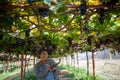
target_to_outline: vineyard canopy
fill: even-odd
[[[14,54],[18,54],[24,51],[28,54],[32,55],[37,56],[38,52],[43,48],[46,48],[51,56],[52,57],[57,57],[61,55],[70,54],[71,54],[76,51],[94,51],[102,49],[108,47],[112,49],[111,54],[115,51],[120,51],[120,35],[119,37],[120,31],[120,0],[85,0],[51,0],[1,0],[0,3],[0,52],[3,52],[14,55]]]

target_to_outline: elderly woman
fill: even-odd
[[[47,50],[42,50],[40,54],[40,61],[36,63],[34,68],[35,74],[36,75],[38,80],[60,80],[59,77],[59,75],[58,75],[60,71],[59,72],[59,67],[57,66],[52,66],[56,64],[56,62],[52,59],[48,58],[48,54]]]

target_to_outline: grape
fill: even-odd
[[[99,8],[101,9],[98,9],[99,19],[98,17],[100,24],[102,24],[104,23],[104,19],[105,11],[103,8]]]
[[[86,3],[82,3],[79,8],[80,12],[80,15],[84,15],[85,14],[87,10],[87,6]]]
[[[93,36],[88,36],[87,41],[89,46],[90,45],[91,47],[92,41]]]
[[[11,23],[11,19],[10,16],[7,17],[9,23],[10,21]]]
[[[76,42],[71,46],[74,47],[78,47],[79,45],[80,44]]]
[[[109,0],[111,1],[102,0],[103,5],[105,5],[109,7],[110,9],[114,7],[113,6],[117,3],[119,3],[119,0]]]
[[[39,53],[39,52],[42,48],[39,46],[34,46],[33,48],[33,52],[38,53]]]
[[[51,50],[53,50],[53,47],[50,45],[48,48]]]
[[[31,4],[33,3],[33,0],[28,0],[28,3]]]
[[[83,29],[86,33],[88,30],[88,26],[84,26]]]
[[[110,0],[108,3],[108,5],[114,5],[120,1],[118,0]]]
[[[105,45],[110,43],[113,42],[109,39],[104,39],[106,40],[100,40],[100,44],[105,44]]]
[[[3,34],[0,33],[0,40],[4,39],[3,38]]]
[[[25,40],[18,38],[17,39],[17,44],[16,42],[17,46],[25,46],[26,42],[25,44]]]
[[[0,0],[0,5],[7,5],[9,3],[8,0]]]
[[[104,18],[103,17],[99,17],[99,23],[102,24],[104,23]]]
[[[57,46],[56,45],[52,45],[52,47],[55,51],[57,48]]]
[[[28,37],[30,36],[30,31],[32,30],[28,28],[25,32],[25,36]]]
[[[0,10],[0,13],[2,16],[7,15],[8,10],[5,8],[3,9],[2,7]]]
[[[47,8],[39,8],[39,13],[42,18],[48,17],[47,16],[50,14],[50,10]]]
[[[48,55],[51,55],[52,53],[52,49],[47,49],[48,53]]]
[[[58,47],[56,45],[52,45],[53,49],[56,49]]]
[[[120,44],[120,38],[119,36],[118,41]]]
[[[100,49],[100,43],[96,42],[95,44],[96,48]]]
[[[51,40],[45,40],[45,46],[47,47],[51,45]]]
[[[72,46],[72,41],[73,39],[68,37],[68,40],[69,46]]]
[[[28,46],[33,44],[34,42],[34,41],[29,39],[27,42],[27,44]]]
[[[104,44],[104,41],[103,40],[99,40],[100,42],[100,44]]]

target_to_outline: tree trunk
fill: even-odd
[[[86,50],[86,54],[87,64],[87,76],[89,76],[89,63],[88,52]]]
[[[79,57],[77,52],[77,67],[79,68],[79,58],[78,57]]]
[[[21,59],[21,75],[20,80],[24,80],[24,70],[23,72],[24,66],[24,52],[22,52]]]
[[[93,72],[94,80],[96,80],[95,71],[95,66],[94,55],[94,51],[92,51],[92,60],[93,68]]]
[[[24,78],[25,80],[25,76],[27,64],[27,55],[25,55],[25,61],[24,72]]]
[[[72,66],[73,62],[72,64],[73,57],[71,55],[71,68]]]
[[[3,65],[4,73],[6,73],[6,61],[3,61]]]
[[[9,70],[9,60],[7,60],[6,67],[6,72],[10,71]]]
[[[74,54],[74,71],[76,67],[75,62],[76,62],[75,53]]]
[[[110,53],[109,52],[110,56],[110,60],[112,60],[112,54]]]
[[[35,56],[33,62],[33,68],[35,65]]]
[[[65,57],[66,59],[66,64],[68,68],[68,63],[67,56]]]

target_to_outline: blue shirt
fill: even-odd
[[[48,74],[48,72],[47,73],[45,69],[43,69],[45,67],[45,65],[42,65],[42,62],[40,61],[35,64],[35,66],[34,66],[34,72],[35,72],[35,74],[38,80],[47,80],[47,74]],[[57,66],[57,69],[56,70],[52,71],[53,77],[54,79],[52,79],[52,80],[61,80],[59,79],[59,75],[58,74],[59,73],[59,67]],[[51,66],[57,63],[52,59],[49,58],[47,59],[47,63]],[[51,80],[51,79],[50,80]]]

